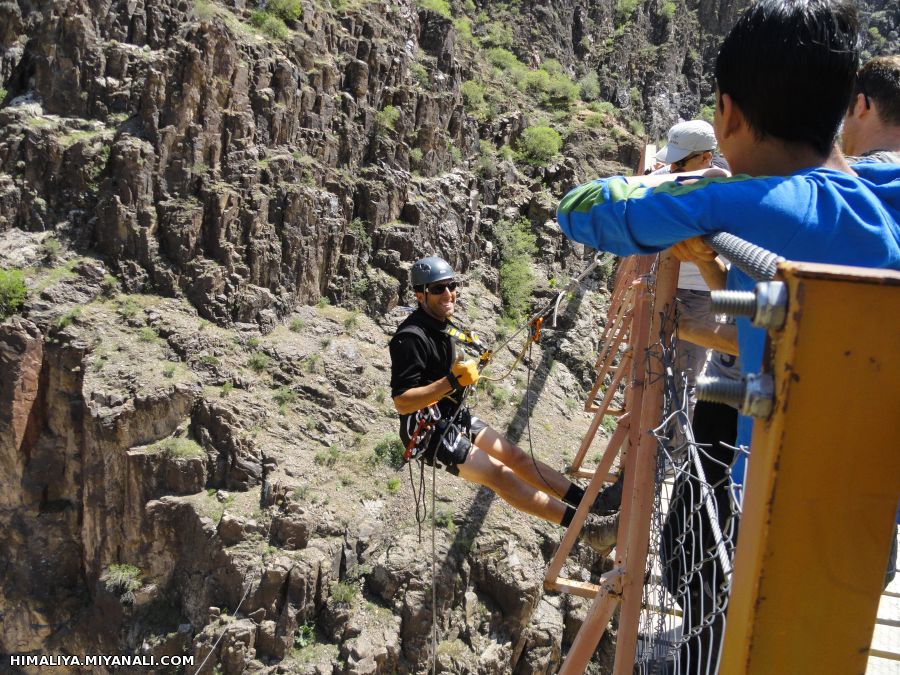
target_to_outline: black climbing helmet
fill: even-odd
[[[447,261],[439,257],[431,256],[417,260],[412,266],[410,270],[410,284],[416,290],[420,290],[425,286],[441,280],[451,279],[456,276],[454,271]]]

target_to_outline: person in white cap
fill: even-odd
[[[711,124],[702,120],[692,120],[676,124],[667,132],[668,143],[656,154],[657,160],[668,164],[653,174],[672,174],[711,168],[716,144],[715,132]],[[700,324],[708,324],[710,315],[709,305],[710,289],[696,264],[682,263],[678,281],[678,298],[681,318]],[[696,400],[694,392],[696,376],[700,374],[706,359],[706,348],[684,339],[679,339],[676,351],[677,358],[676,369],[685,376],[679,387],[686,387],[688,417],[692,418]]]
[[[712,125],[702,120],[692,120],[674,125],[667,133],[667,144],[656,154],[656,159],[666,165],[653,174],[680,173],[708,168],[712,165],[713,155],[716,145],[716,139]]]

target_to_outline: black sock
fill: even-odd
[[[577,507],[580,503],[585,493],[584,489],[574,483],[572,483],[563,497],[562,501],[571,506]]]
[[[560,524],[564,527],[568,528],[571,523],[574,516],[576,512],[576,510],[570,506],[567,506],[563,516]]]

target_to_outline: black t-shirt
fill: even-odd
[[[410,389],[432,383],[446,376],[455,360],[455,340],[445,332],[448,323],[436,320],[419,308],[412,313],[398,328],[389,345],[391,360],[391,396],[395,397]],[[444,419],[451,416],[456,407],[458,394],[453,394],[440,400],[438,406]],[[410,420],[415,418],[415,413],[401,416],[400,434],[405,444],[414,426]]]

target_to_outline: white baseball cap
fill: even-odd
[[[712,151],[716,146],[716,140],[713,127],[708,122],[701,120],[692,120],[674,125],[667,134],[668,144],[657,153],[656,160],[668,164],[675,163],[696,152]]]

